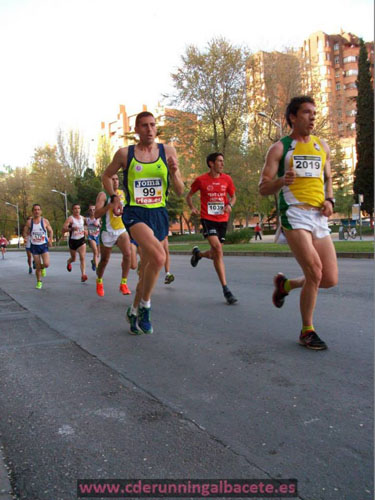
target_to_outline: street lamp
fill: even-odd
[[[282,135],[282,127],[281,123],[277,122],[271,117],[270,116],[263,112],[258,112],[257,114],[260,116],[269,120],[276,126],[279,128],[279,132],[280,138]]]
[[[65,192],[61,192],[57,190],[53,189],[51,191],[55,193],[57,193],[63,196],[64,196],[65,204],[65,209],[66,219],[68,218],[68,214],[67,201],[67,193]]]
[[[15,209],[16,207],[17,218],[17,222],[18,240],[18,248],[20,248],[20,232],[19,215],[19,208],[18,204],[15,205],[11,203],[7,202],[5,202],[6,205],[13,206]]]

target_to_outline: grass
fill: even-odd
[[[277,244],[273,243],[249,243],[245,244],[236,244],[224,245],[224,253],[229,252],[286,252],[290,251],[288,245]],[[374,252],[374,243],[371,241],[335,241],[334,244],[337,252],[348,252],[359,253],[363,252],[372,253]],[[197,241],[193,242],[176,244],[170,243],[170,250],[176,252],[190,252],[195,243],[197,244],[202,251],[208,250],[209,246],[206,242]]]

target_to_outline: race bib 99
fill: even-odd
[[[297,177],[311,177],[318,178],[321,176],[322,166],[322,159],[320,156],[310,155],[301,155],[297,156],[293,156],[293,169],[295,172]]]
[[[134,181],[134,197],[137,204],[145,205],[146,204],[154,204],[162,202],[162,179],[158,178],[151,178],[149,179],[139,179]]]

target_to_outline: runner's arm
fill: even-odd
[[[197,215],[201,214],[200,213],[198,209],[194,206],[192,199],[192,197],[194,193],[192,190],[190,190],[186,198],[187,203],[190,209],[192,214]]]
[[[24,239],[25,244],[26,246],[26,240],[30,233],[31,224],[30,221],[27,221],[24,227],[22,235]]]
[[[334,209],[333,204],[326,198],[333,198],[333,191],[332,174],[330,160],[330,151],[329,146],[324,142],[326,141],[320,140],[323,146],[326,153],[326,158],[324,170],[325,195],[326,199],[322,206],[321,213],[327,217],[333,214]]]
[[[102,217],[109,209],[112,205],[112,203],[105,205],[106,199],[106,195],[104,192],[100,192],[97,196],[95,206],[95,217],[98,218]]]
[[[114,156],[112,161],[105,170],[102,176],[102,181],[104,189],[109,196],[116,194],[113,188],[112,177],[114,175],[122,168],[125,169],[126,167],[128,155],[128,148],[126,147],[118,150]],[[122,206],[120,198],[116,196],[113,201],[113,211],[115,215],[120,215],[122,212]]]
[[[70,230],[70,226],[72,222],[71,216],[69,216],[64,223],[62,228],[62,232],[65,233],[69,231]]]
[[[44,222],[45,226],[48,236],[48,242],[49,246],[52,245],[53,237],[53,230],[48,220],[44,219]]]
[[[284,176],[279,178],[275,178],[278,170],[278,166],[283,154],[283,144],[279,141],[271,146],[267,154],[264,166],[262,170],[258,187],[259,187],[259,193],[263,196],[271,195],[276,193],[285,185],[289,185],[293,183],[295,178],[295,173],[292,169],[288,169]]]
[[[234,206],[236,202],[236,195],[234,191],[232,196],[231,197],[228,193],[227,195],[229,199],[229,202],[225,205],[224,210],[225,212],[230,213],[231,213],[232,209]]]
[[[177,155],[174,147],[170,146],[165,146],[165,151],[167,159],[168,168],[170,179],[172,183],[173,188],[175,192],[178,196],[182,196],[185,188],[178,165]]]

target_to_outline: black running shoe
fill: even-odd
[[[315,331],[308,331],[307,333],[303,334],[302,335],[302,330],[299,339],[299,344],[309,349],[314,350],[323,350],[327,349],[327,347],[326,343],[322,340],[320,338]]]
[[[227,303],[231,305],[237,302],[237,297],[236,299],[230,290],[228,290],[224,292],[224,296],[227,301]]]
[[[287,279],[282,273],[278,273],[274,278],[274,283],[275,289],[272,298],[273,303],[277,308],[281,308],[284,304],[285,298],[288,294],[289,293],[284,290],[284,285],[287,280]]]
[[[194,267],[196,267],[198,263],[198,262],[202,257],[200,256],[200,252],[198,246],[194,246],[192,250],[191,265]]]

